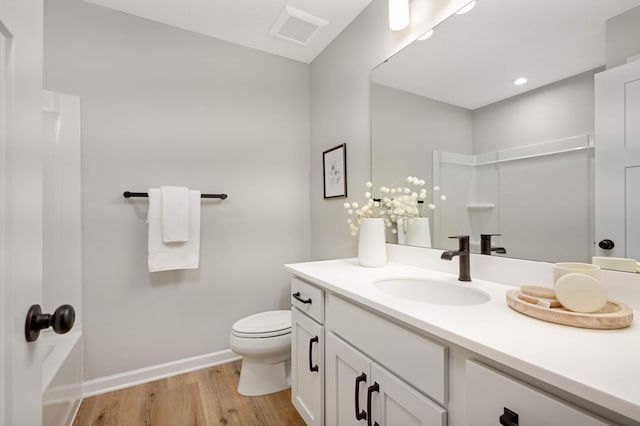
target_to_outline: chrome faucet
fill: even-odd
[[[492,236],[501,236],[501,234],[481,234],[481,254],[490,255],[494,252],[501,254],[506,254],[506,249],[503,247],[492,247],[491,242]]]
[[[470,270],[470,257],[469,240],[469,236],[466,235],[462,236],[451,236],[448,238],[454,238],[458,239],[459,243],[459,251],[446,251],[442,253],[441,258],[442,259],[451,261],[455,256],[459,256],[459,276],[458,280],[467,282],[471,281]]]

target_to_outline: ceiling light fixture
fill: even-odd
[[[513,82],[514,85],[519,85],[517,86],[524,85],[526,82],[527,84],[528,79],[524,77],[518,77],[520,78],[516,78]]]
[[[461,15],[470,11],[474,8],[476,4],[476,0],[474,0],[470,2],[462,8],[455,13]]]
[[[434,30],[432,29],[419,36],[417,40],[421,41],[425,40],[429,38],[434,35]]]
[[[389,28],[394,31],[399,31],[404,29],[408,26],[410,21],[409,0],[388,0],[389,16]]]

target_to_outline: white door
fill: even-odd
[[[292,308],[292,380],[291,387],[292,402],[308,426],[324,426],[324,327],[320,325],[296,308]]]
[[[368,390],[371,408],[367,414],[371,417],[370,424],[382,426],[443,426],[447,424],[447,413],[445,409],[414,389],[406,383],[374,362],[371,368],[371,384]]]
[[[27,343],[25,336],[25,318],[30,305],[41,303],[42,291],[42,140],[41,136],[42,56],[42,0],[0,0],[0,339],[0,425],[41,425],[42,394],[40,365],[44,349],[37,342]]]
[[[633,258],[640,259],[640,60],[599,73],[595,77],[595,133],[596,153],[595,157],[596,171],[596,255]],[[612,248],[606,249],[606,239],[614,243]]]
[[[369,380],[372,361],[360,352],[342,340],[332,333],[327,333],[325,361],[326,369],[326,424],[337,426],[363,426],[367,424],[366,404],[367,400],[367,390],[370,384]]]

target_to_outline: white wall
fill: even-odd
[[[344,199],[323,200],[322,179],[322,152],[342,142],[347,142],[348,189],[349,200],[361,201],[364,183],[371,178],[369,82],[370,70],[421,34],[445,19],[465,4],[468,0],[415,0],[411,2],[411,26],[402,32],[392,32],[388,27],[387,0],[374,0],[311,64],[311,225],[312,258],[319,259],[356,256],[356,240],[350,235],[343,206]]]
[[[249,313],[288,306],[288,277],[281,264],[309,259],[309,69],[307,65],[95,6],[78,0],[60,0],[45,3],[45,88],[78,95],[82,97],[83,169],[83,202],[85,381],[158,364],[227,349],[231,323]],[[182,185],[208,192],[226,192],[230,197],[224,201],[202,201],[200,270],[149,273],[146,264],[146,199],[122,199],[123,190],[141,191],[162,185]]]

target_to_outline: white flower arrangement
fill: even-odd
[[[381,186],[379,189],[381,195],[379,199],[374,199],[371,192],[372,182],[366,182],[366,186],[367,190],[364,194],[366,201],[361,207],[357,202],[345,203],[344,206],[350,216],[347,220],[353,236],[357,235],[361,221],[366,218],[383,218],[385,226],[390,228],[399,219],[406,219],[410,220],[420,216],[419,200],[425,203],[429,192],[424,186],[425,181],[416,177],[408,176],[405,181],[412,186],[405,186],[391,187]],[[435,203],[428,203],[428,208],[432,210],[436,208]],[[439,186],[434,186],[432,192],[434,194],[440,191]],[[446,200],[446,195],[441,195],[440,200]],[[395,227],[391,232],[396,233]]]

